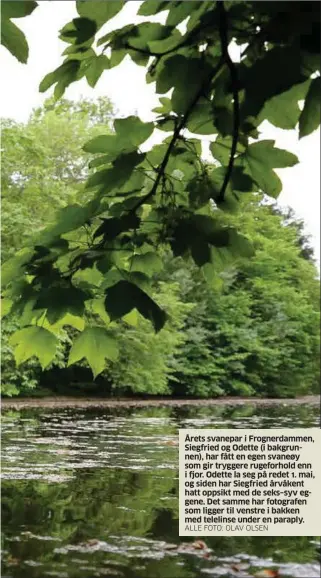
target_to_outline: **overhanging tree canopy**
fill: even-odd
[[[264,119],[283,129],[299,128],[301,137],[308,135],[320,125],[320,37],[319,8],[316,2],[201,2],[144,0],[137,13],[147,17],[163,13],[164,23],[146,21],[102,34],[101,27],[124,7],[124,1],[94,2],[79,0],[76,4],[79,16],[61,30],[60,38],[67,43],[62,64],[42,80],[40,90],[45,91],[54,85],[54,96],[59,99],[70,84],[84,77],[93,87],[104,71],[116,66],[128,55],[137,65],[146,67],[146,83],[155,82],[160,101],[155,120],[147,123],[134,116],[114,120],[114,134],[101,135],[85,144],[84,150],[95,155],[90,165],[93,170],[86,183],[87,202],[71,205],[58,213],[56,224],[43,232],[32,247],[27,247],[5,264],[2,278],[6,296],[15,311],[22,314],[24,329],[19,334],[19,352],[33,338],[35,354],[37,341],[43,343],[43,331],[54,331],[53,326],[69,315],[85,317],[91,302],[103,296],[105,310],[111,322],[137,309],[159,332],[166,320],[166,314],[150,295],[151,269],[159,265],[161,244],[169,244],[175,255],[193,259],[206,275],[222,256],[249,255],[252,250],[246,238],[237,230],[221,220],[221,211],[233,211],[249,192],[260,192],[276,199],[283,186],[274,169],[295,165],[299,160],[293,154],[275,147],[274,141],[260,139],[259,127]],[[2,6],[2,43],[22,62],[27,61],[28,51],[25,37],[11,20],[31,13],[38,3],[3,1]],[[210,147],[213,164],[204,163],[201,153],[203,135],[216,135]],[[163,142],[143,152],[142,147],[157,129],[168,132]],[[88,338],[77,342],[77,359],[87,354]],[[231,57],[231,43],[243,49],[239,62]],[[47,338],[47,351],[55,352],[55,340]],[[87,327],[85,331],[98,336],[99,328]],[[39,334],[35,340],[35,324]],[[72,350],[70,361],[76,356]]]

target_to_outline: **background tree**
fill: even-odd
[[[43,106],[33,111],[27,123],[17,123],[10,119],[2,119],[2,164],[1,179],[2,199],[1,203],[2,223],[1,243],[2,247],[2,257],[4,261],[32,242],[33,237],[54,219],[57,209],[75,201],[82,193],[82,187],[88,174],[88,155],[81,149],[89,134],[93,136],[105,131],[110,126],[113,108],[109,100],[100,98],[95,101],[83,99],[78,102],[61,99],[58,104],[52,98],[45,101]],[[27,393],[40,383],[41,366],[35,358],[25,362],[20,369],[16,369],[12,347],[9,343],[10,336],[20,327],[16,315],[12,313],[9,317],[5,316],[2,323],[2,393],[8,395]],[[64,349],[68,339],[65,331],[60,337],[61,342],[54,360],[56,367],[64,367]],[[2,300],[2,314],[7,314],[6,301]]]
[[[88,175],[88,154],[81,149],[88,136],[99,135],[111,126],[112,106],[108,99],[98,98],[96,102],[84,99],[74,102],[63,99],[56,103],[52,98],[45,101],[44,106],[34,110],[26,124],[18,123],[10,119],[2,119],[2,170],[1,174],[2,190],[2,260],[6,259],[24,247],[33,236],[38,233],[54,219],[57,210],[76,201],[81,195],[84,183]]]
[[[186,332],[187,338],[177,359],[178,382],[184,384],[188,392],[195,395],[213,396],[221,393],[242,395],[289,396],[319,391],[320,337],[320,314],[319,293],[320,285],[315,265],[303,257],[299,241],[300,227],[296,228],[293,219],[289,224],[287,213],[283,214],[275,205],[267,205],[254,196],[234,218],[250,238],[255,249],[255,258],[239,260],[237,264],[223,270],[210,289],[192,269],[181,268],[171,275],[180,279],[183,295],[188,300],[197,294],[197,304],[188,319]]]

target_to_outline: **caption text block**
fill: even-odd
[[[179,429],[179,536],[221,535],[319,536],[321,532],[321,430],[314,428],[306,429],[268,429],[252,430]]]

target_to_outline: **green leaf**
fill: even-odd
[[[131,283],[137,286],[141,289],[146,292],[150,291],[150,279],[146,274],[139,271],[123,271],[123,279],[127,280]]]
[[[162,31],[159,35],[159,39],[149,39],[147,45],[147,49],[154,53],[159,54],[172,50],[179,46],[182,40],[182,35],[178,29],[174,29],[168,26],[162,26]]]
[[[188,121],[186,126],[190,132],[197,134],[208,134],[212,135],[217,133],[217,129],[214,125],[212,108],[209,102],[205,99],[200,99],[189,116]]]
[[[243,118],[250,116],[254,117],[259,114],[266,102],[273,97],[281,94],[290,89],[293,85],[305,81],[306,77],[302,73],[300,64],[302,57],[300,49],[296,43],[291,46],[276,47],[266,52],[262,58],[256,60],[254,64],[250,67],[245,64],[241,67],[241,82],[245,89],[245,98],[241,108]]]
[[[110,260],[110,256],[106,256],[102,258],[98,260],[98,261],[96,264],[97,268],[100,272],[104,274],[109,272],[113,265],[112,261]]]
[[[14,18],[20,18],[31,14],[38,5],[37,3],[32,0],[28,1],[13,0],[1,0],[1,44],[7,48],[20,62],[25,63],[27,62],[29,50],[27,42],[24,33],[9,19]]]
[[[210,191],[210,195],[209,196],[214,199],[214,200],[218,198],[221,192],[226,173],[227,167],[223,166],[215,168],[210,172],[209,178],[211,185]],[[227,188],[230,192],[230,184],[228,184]],[[223,151],[222,152],[224,155]]]
[[[199,268],[207,263],[211,262],[211,252],[210,248],[208,244],[205,240],[200,239],[196,239],[191,246],[191,254],[194,261]]]
[[[221,106],[213,106],[212,111],[213,117],[213,121],[216,127],[218,132],[224,137],[228,136],[233,134],[234,128],[234,116],[232,106],[225,107]]]
[[[107,289],[111,287],[123,279],[123,271],[119,269],[112,268],[108,268],[110,269],[106,272],[105,279],[101,287],[101,289]],[[100,264],[98,264],[97,267],[100,271]]]
[[[88,309],[93,313],[100,317],[100,318],[107,326],[110,322],[110,319],[106,311],[104,303],[104,298],[96,298],[98,299],[94,299],[87,302],[86,305],[88,304]]]
[[[41,312],[37,311],[37,312],[33,309],[35,302],[32,294],[30,295],[32,289],[31,285],[30,285],[20,292],[22,296],[19,301],[14,303],[12,311],[13,313],[17,313],[19,316],[19,324],[22,328],[27,325],[31,325],[39,316]],[[14,296],[17,298],[17,295]]]
[[[225,250],[229,258],[239,256],[252,254],[252,248],[248,240],[231,227],[222,226],[216,219],[208,215],[200,214],[194,214],[193,216],[181,221],[173,232],[173,237],[171,243],[172,250],[175,256],[188,254],[189,249],[196,264],[201,267],[208,263],[212,262],[213,258],[212,254],[214,248],[216,252],[221,249]]]
[[[85,326],[85,321],[82,317],[74,315],[70,313],[68,313],[56,323],[57,327],[61,327],[70,326],[78,330],[79,331],[83,331],[83,330]]]
[[[252,244],[250,240],[244,235],[240,234],[237,230],[233,228],[228,228],[229,240],[229,250],[232,255],[236,257],[242,257],[249,258],[253,257],[254,253],[254,249]]]
[[[109,60],[106,55],[102,54],[92,58],[89,66],[86,72],[86,78],[88,83],[91,87],[95,87],[95,86],[98,81],[104,70],[108,69],[110,65]]]
[[[39,319],[39,314],[34,316],[30,320],[30,324],[34,325],[38,325],[38,323],[43,327],[56,335],[60,336],[63,328],[67,326],[75,328],[79,331],[83,331],[85,325],[85,321],[83,318],[69,314],[67,314],[62,318],[55,323],[51,324],[46,317],[45,311]]]
[[[114,127],[118,136],[123,140],[127,140],[127,142],[131,144],[135,148],[139,146],[149,138],[153,132],[154,128],[154,124],[151,122],[145,123],[135,116],[131,116],[121,119],[116,119],[114,122]]]
[[[92,286],[96,287],[100,286],[103,280],[103,276],[100,271],[98,271],[96,267],[84,267],[85,268],[78,269],[72,278],[73,282],[76,286],[81,288],[85,290],[92,287]],[[100,255],[96,255],[96,259],[99,258]],[[93,260],[95,257],[93,255]]]
[[[142,254],[138,254],[133,256],[130,261],[130,271],[133,272],[135,271],[144,273],[149,276],[151,276],[158,272],[162,269],[162,261],[158,255],[153,252],[149,251]]]
[[[223,227],[216,222],[215,218],[207,215],[200,214],[196,214],[190,218],[190,223],[194,230],[204,237],[210,244],[221,246],[225,246],[228,241],[228,229]]]
[[[22,274],[24,265],[28,262],[34,253],[34,249],[22,249],[15,256],[4,263],[1,270],[1,277],[2,287],[4,287],[16,279]]]
[[[62,95],[67,86],[75,80],[76,80],[77,76],[80,66],[80,61],[72,59],[66,61],[60,66],[52,72],[46,75],[40,84],[39,89],[40,92],[44,92],[48,90],[53,84],[58,83],[58,90],[62,91]],[[57,93],[55,93],[55,97],[58,98]]]
[[[245,193],[254,192],[255,190],[255,184],[253,180],[249,175],[245,173],[243,167],[234,166],[232,172],[230,180],[230,187],[233,191]]]
[[[213,192],[210,179],[206,172],[202,177],[200,176],[191,179],[186,187],[189,194],[189,199],[191,206],[195,208],[199,208],[207,204],[212,195]]]
[[[126,182],[131,175],[131,179],[131,184],[125,183],[121,186],[128,192],[131,188],[132,184],[136,181],[136,176],[138,180],[141,178],[140,175],[132,175],[133,171],[138,165],[142,164],[145,158],[145,153],[139,153],[136,151],[132,151],[120,155],[113,161],[112,165],[115,172],[119,171],[121,174],[121,171],[126,178]]]
[[[9,341],[11,345],[15,346],[14,356],[17,366],[34,356],[38,358],[43,370],[51,363],[55,356],[58,343],[57,339],[53,333],[41,327],[35,326],[20,329],[12,335]]]
[[[38,5],[36,1],[30,0],[1,0],[1,19],[5,19],[16,18],[24,17],[31,14]]]
[[[140,219],[134,214],[129,214],[118,218],[111,218],[103,219],[103,222],[97,230],[95,231],[94,238],[98,237],[103,235],[105,240],[114,240],[117,236],[123,232],[138,228],[140,224]]]
[[[208,285],[212,289],[219,292],[223,289],[224,283],[221,277],[218,276],[218,273],[216,268],[216,264],[210,263],[206,263],[201,269],[202,274]]]
[[[168,92],[172,87],[176,85],[183,75],[183,83],[186,79],[188,72],[189,60],[182,55],[178,54],[174,56],[167,57],[160,70],[157,76],[156,81],[156,92],[159,94],[163,94]]]
[[[320,76],[312,80],[309,90],[307,94],[303,110],[300,116],[299,123],[300,139],[310,134],[319,127],[320,123],[320,112],[321,84]]]
[[[122,318],[124,322],[130,326],[135,327],[137,327],[138,323],[138,311],[135,309],[133,309],[133,310]]]
[[[134,170],[136,166],[144,160],[145,155],[133,151],[129,153],[120,155],[114,162],[112,167],[99,171],[98,171],[89,177],[86,183],[86,188],[93,188],[98,186],[102,186],[101,192],[105,193],[117,187],[120,188],[125,185],[127,180]]]
[[[310,80],[307,81],[294,86],[289,90],[268,100],[259,116],[259,123],[265,119],[275,126],[286,130],[295,129],[300,117],[300,110],[298,102],[300,100],[304,100],[310,84]]]
[[[215,141],[210,144],[210,150],[214,158],[218,160],[221,164],[227,166],[229,162],[232,144],[232,137],[229,136],[225,137],[218,137]],[[246,147],[239,142],[237,145],[237,154],[243,153]]]
[[[279,178],[273,169],[278,168],[291,167],[298,163],[298,158],[293,154],[287,151],[274,147],[274,141],[270,140],[264,140],[250,145],[242,157],[246,171],[253,179],[264,193],[272,197],[276,198],[282,190],[282,184]]]
[[[255,190],[255,184],[251,176],[245,172],[244,166],[234,166],[231,174],[224,198],[225,199],[228,194],[236,192],[251,192]],[[210,196],[214,201],[219,198],[227,170],[227,167],[216,167],[210,174],[210,180],[212,188]],[[224,153],[222,148],[222,159]]]
[[[74,342],[69,355],[68,366],[77,362],[84,358],[86,358],[92,370],[94,378],[104,370],[106,365],[106,359],[113,361],[117,360],[119,353],[116,341],[110,336],[105,328],[96,326],[86,328]]]
[[[258,158],[263,162],[263,156],[266,165],[270,168],[284,168],[288,167],[293,166],[299,162],[297,156],[290,152],[285,150],[274,147],[275,141],[271,140],[263,140],[258,143],[251,144],[247,149],[246,154],[247,157]]]
[[[134,63],[140,66],[144,66],[144,67],[148,64],[149,58],[148,54],[144,54],[135,50],[128,50],[128,54],[129,54]]]
[[[83,51],[79,50],[81,47],[71,45],[69,48],[78,48],[78,50],[72,53],[72,59],[80,62],[79,72],[78,73],[77,78],[82,78],[83,75],[87,73],[90,67],[90,64],[96,57],[95,51],[91,47]]]
[[[34,309],[46,309],[46,313],[48,320],[52,325],[62,318],[68,313],[73,314],[71,315],[82,317],[84,310],[84,304],[86,299],[88,299],[88,295],[80,289],[72,286],[64,287],[58,287],[52,286],[41,291],[40,295],[36,301]]]
[[[166,319],[166,314],[156,303],[153,299],[146,294],[140,287],[128,281],[122,280],[110,287],[106,290],[105,306],[111,320],[119,319],[129,313],[132,309],[136,308],[139,312],[139,313],[152,322],[156,332],[158,332],[164,326]]]
[[[118,66],[123,60],[127,54],[127,51],[124,49],[112,49],[112,52],[110,58],[110,68],[112,68]]]
[[[169,114],[172,110],[171,101],[172,100],[166,97],[160,97],[159,99],[162,106],[157,107],[153,109],[153,112],[159,113],[165,115]]]
[[[161,163],[166,153],[168,147],[166,143],[162,143],[158,145],[154,145],[152,149],[147,153],[147,158],[152,165],[156,166],[160,163]]]
[[[14,302],[10,299],[6,298],[1,298],[1,318],[5,317],[8,313],[10,313],[13,303]]]
[[[171,244],[172,249],[175,256],[185,255],[190,249],[194,259],[197,264],[200,263],[202,266],[206,261],[203,260],[210,257],[209,251],[207,245],[217,241],[217,226],[213,218],[209,216],[200,214],[194,214],[193,216],[181,220],[174,229]],[[198,244],[200,248],[198,251]]]
[[[164,10],[168,10],[169,8],[170,2],[161,0],[145,0],[145,1],[141,3],[140,8],[139,6],[138,14],[142,16],[148,16],[156,14]]]
[[[176,117],[170,116],[172,117],[167,117],[158,119],[157,122],[157,128],[160,130],[167,132],[173,132],[175,129],[176,124],[177,120]]]
[[[105,155],[98,157],[89,162],[88,166],[90,167],[88,168],[94,168],[100,166],[109,164],[114,158],[115,157],[111,154],[105,154]]]
[[[169,13],[166,20],[166,24],[170,26],[177,26],[181,22],[187,18],[199,5],[199,1],[188,0],[190,1],[183,1],[174,3],[170,2],[168,3]]]
[[[115,135],[100,135],[88,141],[83,147],[83,151],[91,153],[110,153],[112,159],[119,154],[122,150],[126,150],[128,148],[126,143]]]
[[[200,58],[185,58],[181,53],[167,58],[159,69],[156,79],[156,89],[159,94],[167,93],[174,86],[174,90],[171,99],[173,111],[179,114],[184,114],[202,85],[205,79],[209,77],[211,69],[209,64],[203,63]],[[201,101],[199,108],[204,108],[203,116],[198,123],[205,127],[211,120],[209,113],[209,108],[206,103]],[[215,127],[212,126],[212,132]],[[188,85],[188,90],[185,89]],[[198,120],[196,117],[196,124]]]
[[[77,45],[70,45],[63,51],[62,55],[64,56],[73,55],[73,58],[76,57],[79,59],[83,59],[96,54],[91,45],[90,41],[86,41],[88,42],[82,44],[81,46]]]
[[[96,35],[97,28],[97,24],[92,20],[88,18],[80,17],[82,18],[75,18],[63,28],[60,32],[60,39],[66,42],[72,41],[77,44],[81,44],[86,42]]]
[[[100,0],[96,1],[90,0],[77,0],[76,5],[77,11],[80,16],[94,20],[97,24],[99,28],[100,27],[112,18],[123,8],[124,4],[124,0],[114,0],[110,1]]]
[[[4,20],[1,25],[1,44],[6,47],[17,60],[22,63],[27,63],[29,51],[27,42],[24,33],[13,23],[9,20]]]
[[[182,256],[186,254],[188,250],[190,245],[189,230],[189,222],[179,222],[173,231],[171,240],[170,241],[171,248],[175,257]]]
[[[76,204],[67,206],[59,210],[56,217],[57,223],[43,232],[40,236],[40,238],[44,243],[48,243],[54,238],[77,229],[87,223],[95,213],[95,203],[89,202],[87,205],[83,206]]]
[[[173,40],[173,46],[177,45],[181,36],[180,31],[174,31],[173,35],[173,28],[169,27],[157,22],[142,22],[128,30],[128,37],[129,45],[137,49],[148,50],[149,47],[151,51],[159,52],[158,51],[162,52],[173,47],[167,44]]]
[[[109,161],[111,162],[115,160],[120,155],[126,153],[130,154],[134,152],[136,153],[137,145],[127,138],[126,138],[124,133],[122,136],[118,135],[100,135],[89,141],[83,146],[83,151],[95,154],[100,153],[104,153],[108,154]],[[121,162],[124,162],[124,156],[121,160]],[[95,166],[93,163],[91,166]],[[104,163],[98,163],[101,164],[106,164]]]

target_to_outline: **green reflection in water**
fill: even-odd
[[[181,543],[178,533],[178,511],[177,446],[172,445],[177,438],[177,427],[309,427],[318,425],[319,409],[306,406],[263,408],[245,405],[240,407],[158,408],[124,411],[29,410],[7,414],[3,417],[3,474],[6,479],[2,483],[3,576],[10,578],[57,576],[64,578],[90,578],[94,576],[189,578],[200,576],[200,572],[239,560],[238,555],[249,556],[251,574],[271,558],[276,565],[280,563],[316,564],[316,546],[310,537],[226,537],[204,538],[210,550],[207,558],[202,551],[181,552],[172,547]]]

